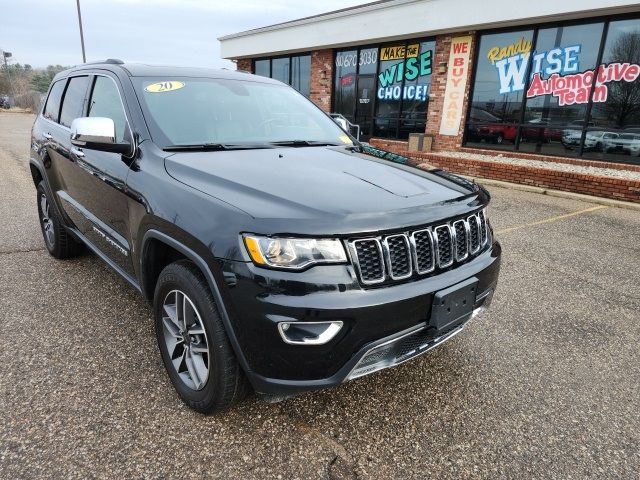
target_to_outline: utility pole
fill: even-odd
[[[3,51],[3,57],[5,69],[6,71],[8,68],[7,59],[13,56],[11,52]]]
[[[13,86],[11,80],[10,73],[8,67],[8,63],[7,59],[12,57],[12,52],[2,51],[2,54],[4,63],[5,73],[7,77],[7,79],[9,83],[9,91],[13,96]]]
[[[82,49],[82,53],[83,63],[86,63],[85,47],[84,42],[83,30],[80,5],[80,0],[76,0],[79,26],[81,45]]]

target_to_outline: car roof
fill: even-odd
[[[195,77],[227,79],[246,80],[250,80],[264,83],[281,84],[279,81],[241,71],[200,67],[170,66],[123,62],[121,60],[110,59],[103,61],[82,64],[63,71],[55,76],[54,80],[66,77],[75,72],[99,69],[113,71],[120,71],[131,77],[163,76],[164,77]]]

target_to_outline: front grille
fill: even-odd
[[[416,275],[424,275],[451,267],[455,264],[466,260],[479,253],[488,242],[489,231],[484,210],[467,217],[455,219],[450,222],[414,231],[377,237],[352,240],[348,242],[351,256],[362,283],[368,285],[403,280]]]
[[[366,284],[377,283],[384,281],[385,277],[384,266],[379,239],[364,239],[354,241],[353,245],[358,261],[358,268],[360,275],[361,281]]]
[[[438,263],[439,267],[444,268],[450,266],[453,262],[453,246],[450,225],[443,225],[435,228],[435,238],[437,243]]]
[[[461,261],[467,257],[468,253],[468,237],[467,232],[469,228],[466,220],[459,220],[455,222],[454,221],[453,225],[455,232],[455,242],[456,246],[455,250],[456,260]]]
[[[412,273],[412,262],[410,248],[408,238],[404,235],[395,235],[384,238],[384,243],[387,255],[387,262],[389,269],[389,273],[392,279],[397,280],[409,277]]]
[[[477,252],[481,246],[480,241],[479,221],[477,215],[473,215],[468,218],[469,229],[470,231],[469,239],[469,243],[470,253],[473,254]]]
[[[414,258],[417,272],[420,274],[428,273],[434,270],[435,266],[435,257],[433,245],[433,241],[431,231],[427,229],[415,232],[412,235],[415,255]]]

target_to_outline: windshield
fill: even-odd
[[[280,142],[296,142],[295,146],[306,144],[352,144],[350,137],[330,118],[304,97],[289,86],[240,80],[185,77],[133,77],[133,81],[148,125],[155,143],[162,148],[185,145],[210,145],[214,144],[229,145],[261,144],[268,145]]]

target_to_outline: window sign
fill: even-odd
[[[640,154],[639,141],[640,130],[640,18],[629,19],[575,22],[526,30],[481,35],[472,96],[466,127],[466,144],[496,144],[490,148],[511,149],[535,153],[628,161],[623,156]]]
[[[413,81],[422,76],[430,75],[432,71],[432,62],[433,52],[430,48],[421,52],[421,44],[417,43],[403,46],[384,47],[380,49],[381,70],[378,76],[378,85],[377,98],[382,101],[389,100],[397,100],[401,98],[405,100],[417,100],[426,101],[429,93],[429,87],[425,84],[420,84],[403,85],[404,80]]]

